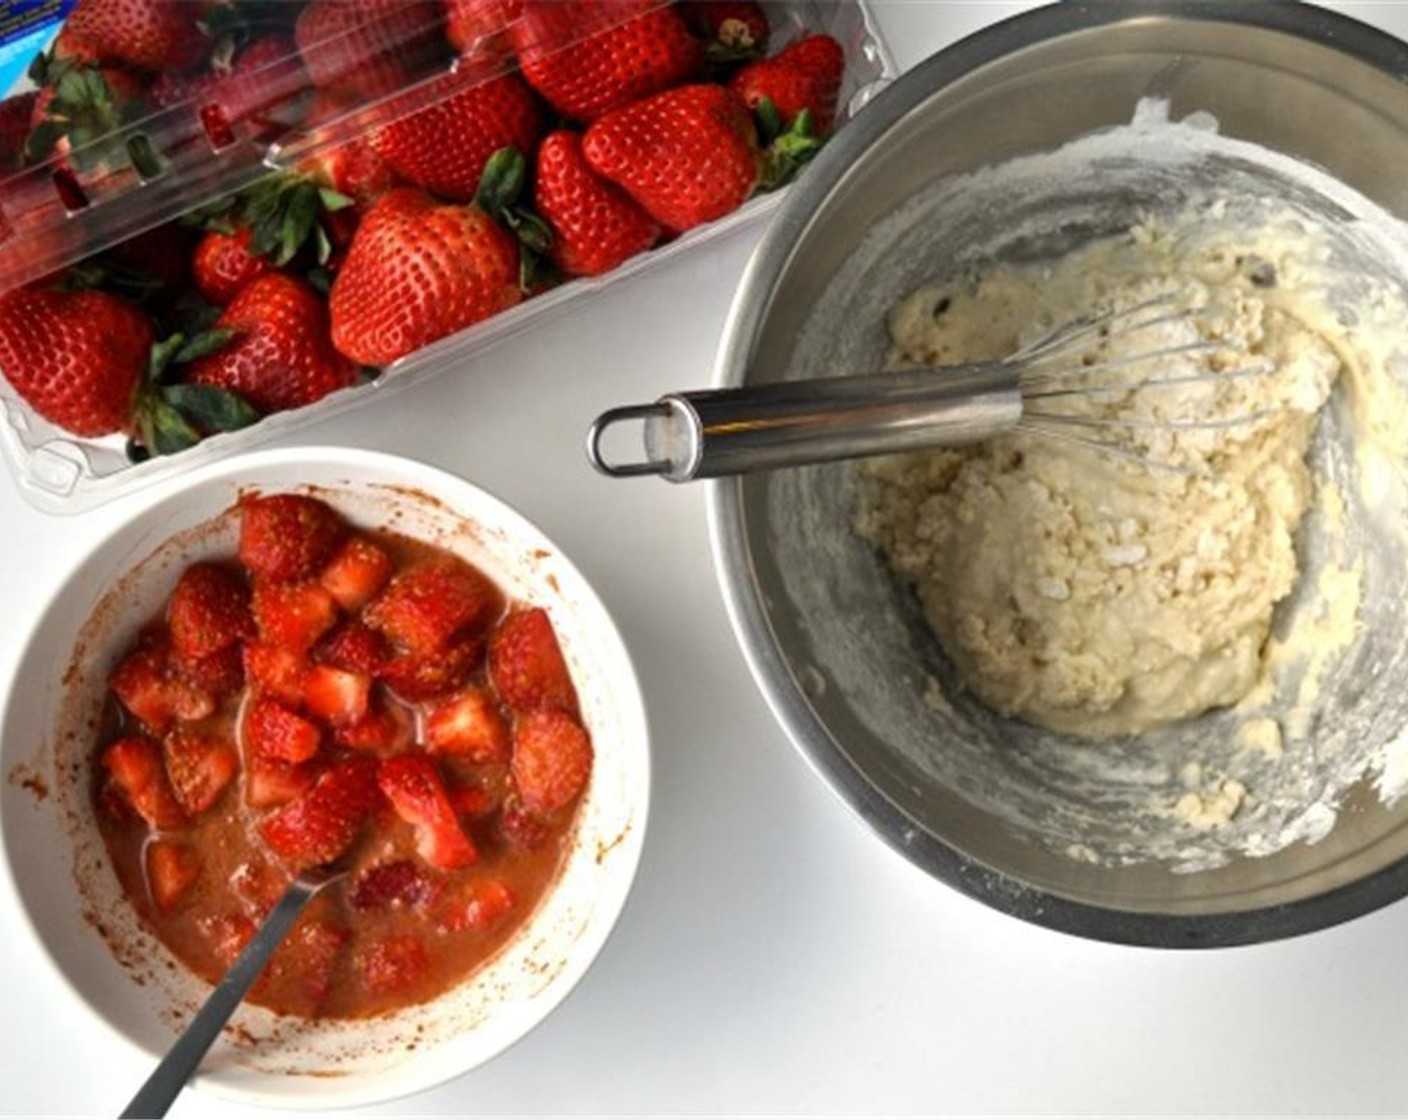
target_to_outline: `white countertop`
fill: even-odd
[[[554,318],[465,368],[406,390],[385,411],[358,410],[299,431],[297,442],[357,445],[424,458],[469,478],[525,511],[573,557],[612,609],[638,665],[653,728],[654,801],[638,883],[613,937],[580,986],[540,1028],[490,1064],[437,1090],[378,1109],[378,1114],[747,1113],[1394,1113],[1408,1110],[1408,1083],[1402,1077],[1408,985],[1408,904],[1400,903],[1341,927],[1266,947],[1198,953],[1157,952],[1096,944],[1033,927],[984,908],[929,878],[875,839],[814,776],[771,718],[735,646],[709,560],[702,490],[647,480],[614,483],[594,476],[582,458],[583,430],[601,409],[705,383],[732,292],[761,228],[757,226],[617,286],[595,302]],[[150,1069],[109,1037],[64,990],[16,915],[0,918],[0,1106],[6,1114],[116,1114]],[[151,498],[140,494],[79,518],[57,519],[31,510],[6,476],[0,484],[0,692],[47,598],[91,545]],[[873,0],[885,34],[902,66],[1026,4]],[[1408,36],[1408,2],[1333,5]],[[185,1093],[172,1115],[212,1117],[253,1114],[205,1094]]]

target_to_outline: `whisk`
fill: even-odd
[[[1039,341],[1001,360],[668,394],[653,403],[611,409],[594,420],[587,438],[588,458],[599,472],[614,477],[657,475],[676,482],[875,455],[976,443],[1011,430],[1025,431],[1147,465],[1179,471],[1187,468],[1148,457],[1110,437],[1110,432],[1138,428],[1198,430],[1236,427],[1262,419],[1274,409],[1204,420],[1142,420],[1062,412],[1061,399],[1265,376],[1275,368],[1265,359],[1237,368],[1150,379],[1137,368],[1179,356],[1228,349],[1227,343],[1207,339],[1091,360],[1088,345],[1189,319],[1209,308],[1168,310],[1181,300],[1171,292],[1128,308],[1091,314],[1066,323]],[[611,428],[640,422],[645,456],[637,461],[612,461],[602,447]]]

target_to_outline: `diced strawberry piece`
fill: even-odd
[[[357,876],[349,895],[352,905],[359,910],[421,907],[434,901],[441,891],[442,884],[428,873],[423,866],[408,858],[379,864],[366,869]]]
[[[335,726],[347,726],[359,722],[368,712],[372,680],[369,676],[350,672],[328,665],[315,665],[305,672],[303,684],[305,708],[313,715]]]
[[[295,868],[330,862],[338,857],[353,843],[362,825],[382,801],[378,786],[378,767],[375,759],[351,758],[336,764],[322,774],[312,786],[297,798],[265,818],[259,825],[260,834],[269,848]]]
[[[508,756],[509,729],[491,696],[479,689],[470,689],[428,712],[425,727],[426,747],[435,752],[463,756],[474,762],[500,761]]]
[[[541,814],[550,814],[569,805],[585,788],[592,769],[593,749],[587,733],[573,718],[559,711],[545,710],[523,715],[514,726],[511,773],[525,806],[531,811]]]
[[[391,558],[381,549],[364,537],[352,537],[341,546],[318,577],[320,583],[346,612],[355,612],[378,595],[391,578],[394,568]]]
[[[522,851],[538,850],[546,843],[550,835],[550,829],[546,821],[526,808],[520,796],[514,794],[507,798],[501,810],[498,822],[498,834],[510,848]]]
[[[186,824],[186,817],[168,782],[160,748],[150,740],[135,736],[126,736],[112,743],[102,753],[101,762],[113,783],[126,801],[152,827],[157,829],[180,828]]]
[[[244,669],[249,681],[263,692],[287,705],[296,706],[302,703],[302,682],[306,663],[300,654],[277,646],[261,643],[251,643],[244,647]]]
[[[227,970],[234,963],[256,931],[256,926],[250,918],[242,914],[225,914],[206,917],[198,922],[199,928],[220,964]]]
[[[490,678],[501,699],[516,712],[529,712],[544,709],[555,709],[575,716],[578,710],[576,693],[567,666],[547,612],[539,607],[513,612],[501,622],[490,639],[488,656]]]
[[[265,991],[276,987],[287,993],[289,984],[293,983],[300,1012],[313,1016],[327,998],[350,936],[347,930],[325,919],[305,915],[295,926],[253,989],[256,999]]]
[[[413,745],[415,730],[412,714],[400,704],[389,704],[383,701],[374,701],[362,719],[354,723],[334,729],[334,738],[338,744],[352,750],[384,756],[401,752]]]
[[[187,815],[194,817],[211,808],[234,778],[239,768],[238,756],[233,746],[223,739],[185,727],[176,727],[163,742],[166,774],[174,795]]]
[[[486,576],[465,562],[446,558],[426,561],[404,569],[393,578],[385,591],[367,607],[364,616],[368,624],[379,630],[400,647],[412,653],[425,654],[444,648],[458,633],[489,623],[501,611],[502,603],[498,590]]]
[[[389,936],[376,941],[366,949],[361,962],[361,972],[364,984],[373,995],[382,996],[405,993],[421,981],[429,969],[429,956],[421,940],[415,936],[402,934]]]
[[[337,606],[331,596],[315,582],[298,583],[270,583],[256,584],[253,595],[253,610],[261,641],[303,655],[337,622]]]
[[[371,676],[376,675],[390,656],[390,650],[382,636],[359,621],[350,620],[341,624],[319,643],[313,654],[314,660],[346,670]]]
[[[240,578],[224,567],[210,563],[197,563],[186,569],[178,581],[169,601],[168,617],[172,646],[179,655],[194,660],[203,658],[253,636],[254,628],[250,613],[248,589]]]
[[[252,758],[246,767],[245,790],[245,802],[253,808],[271,808],[287,804],[300,796],[311,787],[318,775],[318,768],[312,763],[291,764]]]
[[[482,660],[484,647],[482,641],[475,636],[461,640],[444,650],[422,655],[408,653],[387,661],[377,675],[404,700],[416,702],[434,699],[456,690],[470,679]]]
[[[236,695],[243,686],[245,678],[242,646],[238,643],[197,659],[190,659],[176,652],[173,657],[173,666],[180,680],[198,692],[208,695],[218,702]]]
[[[256,579],[271,582],[289,582],[307,579],[316,575],[336,550],[346,532],[345,522],[329,505],[316,499],[302,495],[281,494],[243,499],[240,504],[241,518],[238,558]]]
[[[188,845],[159,839],[146,846],[146,876],[152,900],[158,909],[164,912],[170,912],[199,877],[201,866],[200,856]]]
[[[484,930],[493,926],[513,909],[515,901],[512,891],[499,879],[482,879],[474,882],[458,896],[445,924],[453,931]]]
[[[305,762],[317,755],[321,742],[321,732],[317,725],[305,719],[270,697],[261,695],[253,700],[246,709],[243,726],[243,738],[246,751],[251,760],[291,763]]]
[[[433,761],[423,754],[406,754],[383,760],[379,765],[378,782],[383,793],[399,816],[414,827],[417,853],[431,866],[443,869],[452,869],[470,864],[478,858],[476,850],[461,826],[446,793],[443,781]]]
[[[483,787],[471,785],[447,785],[447,795],[455,812],[460,815],[477,816],[487,813],[495,806],[494,798]]]
[[[147,642],[137,647],[119,665],[109,680],[109,686],[125,709],[156,734],[164,733],[174,719],[200,720],[214,711],[215,702],[212,696],[172,673],[168,645],[160,642]]]

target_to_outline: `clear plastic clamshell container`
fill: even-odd
[[[258,65],[236,69],[239,81],[202,82],[200,75],[230,72],[230,58],[199,60],[187,75],[137,72],[140,91],[105,133],[78,132],[55,146],[48,137],[9,166],[0,150],[0,295],[22,286],[51,283],[76,265],[120,253],[136,239],[275,176],[297,170],[466,89],[518,68],[507,27],[501,24],[466,42],[447,27],[447,13],[486,4],[483,0],[376,0],[369,6],[382,14],[366,22],[332,22],[326,37],[296,26],[302,10],[312,4],[357,6],[352,0],[154,0],[199,8],[203,19],[213,13],[248,17],[241,46],[247,49],[263,20],[270,23]],[[615,279],[656,265],[770,212],[786,188],[754,197],[733,213],[662,243],[598,277],[569,279],[511,308],[399,359],[358,384],[296,409],[268,413],[250,426],[209,436],[186,450],[136,461],[124,435],[80,438],[43,418],[0,377],[0,447],[21,492],[37,507],[57,514],[83,511],[193,465],[230,454],[340,410],[374,400],[386,390],[432,374],[529,327],[537,318],[599,291]],[[828,33],[841,43],[846,60],[837,129],[896,75],[895,65],[864,0],[761,0],[770,28],[770,56],[806,33]],[[536,44],[547,54],[572,47],[669,0],[594,0],[578,3],[560,41]],[[0,105],[0,123],[33,110],[33,80],[20,83]],[[229,47],[217,20],[205,42],[214,52]],[[486,0],[502,11],[521,11],[521,4],[562,0]]]

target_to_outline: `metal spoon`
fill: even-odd
[[[310,900],[322,889],[347,873],[343,866],[327,866],[308,869],[295,878],[258,928],[246,947],[156,1068],[122,1113],[121,1118],[162,1118],[195,1071],[248,990]]]

